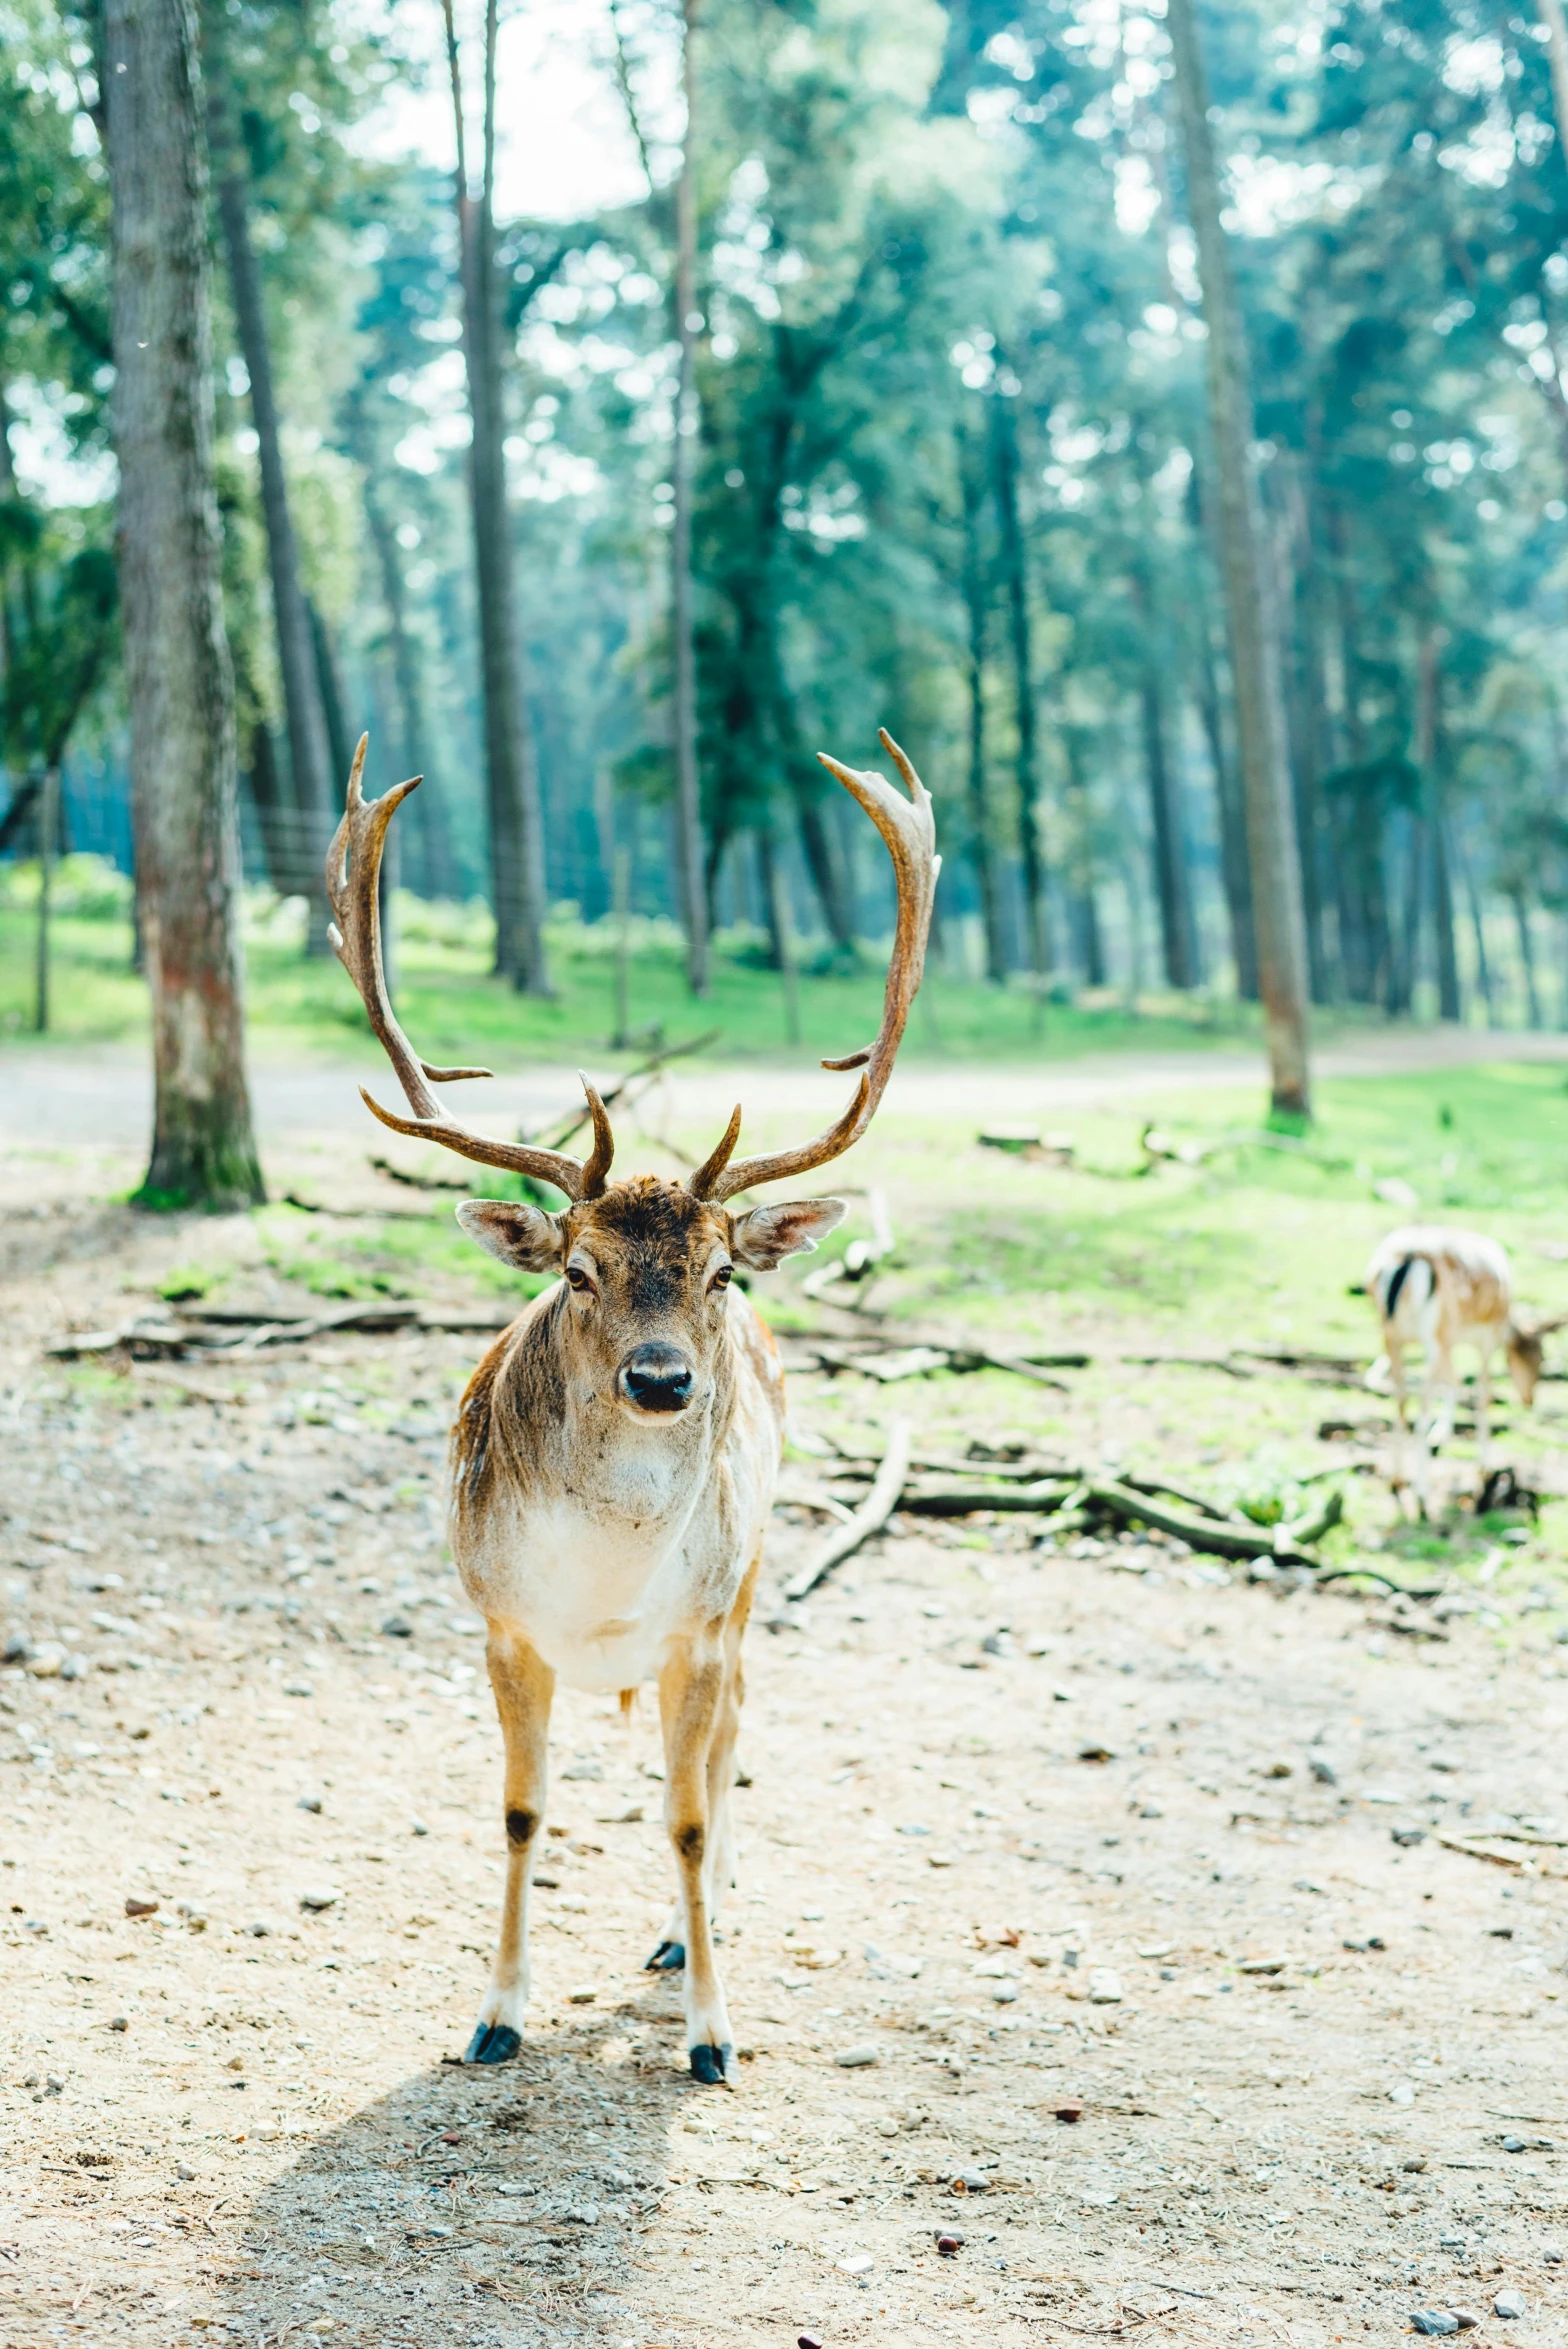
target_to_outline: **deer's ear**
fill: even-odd
[[[560,1271],[565,1221],[529,1204],[490,1200],[475,1200],[462,1202],[455,1210],[460,1226],[488,1253],[516,1269],[542,1273]]]
[[[809,1252],[844,1219],[848,1203],[835,1197],[815,1200],[763,1205],[735,1218],[731,1253],[736,1264],[755,1269],[770,1269],[794,1253]]]

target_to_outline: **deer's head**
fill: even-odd
[[[473,1200],[456,1210],[464,1228],[487,1251],[521,1270],[558,1273],[566,1283],[558,1323],[578,1365],[597,1381],[595,1390],[641,1421],[675,1420],[711,1388],[736,1267],[765,1269],[815,1245],[846,1212],[840,1199],[769,1203],[735,1213],[725,1204],[741,1190],[808,1172],[844,1153],[869,1125],[886,1085],[921,975],[938,869],[930,798],[907,758],[884,730],[880,738],[908,787],[907,798],[879,775],[821,760],[861,804],[890,848],[897,883],[898,915],[880,1030],[872,1045],[824,1067],[862,1071],[853,1099],[836,1123],[810,1142],[766,1156],[735,1160],[740,1107],[708,1159],[682,1182],[646,1176],[610,1183],[614,1143],[605,1103],[584,1079],[595,1139],[590,1158],[480,1135],[447,1116],[429,1085],[487,1076],[483,1068],[434,1068],[415,1055],[390,1006],[380,945],[378,879],[387,826],[417,777],[366,803],[360,790],[366,740],[361,738],[349,781],[346,808],[327,858],[327,887],[336,920],[331,942],[356,985],[413,1113],[399,1117],[362,1094],[373,1114],[391,1129],[558,1187],[570,1203],[558,1213],[512,1201]]]
[[[844,1217],[845,1202],[830,1198],[757,1207],[740,1215],[693,1196],[682,1184],[645,1176],[609,1186],[601,1196],[555,1214],[524,1204],[485,1200],[467,1201],[456,1210],[463,1228],[490,1253],[521,1270],[562,1273],[566,1288],[557,1320],[579,1375],[591,1379],[594,1393],[639,1421],[675,1418],[711,1391],[736,1267],[768,1269],[791,1254],[810,1249]]]

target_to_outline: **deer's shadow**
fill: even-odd
[[[670,2120],[699,2090],[690,2079],[678,2015],[649,2011],[653,2001],[630,2001],[528,2037],[515,2061],[492,2069],[444,2063],[410,2078],[311,2142],[255,2201],[229,2286],[231,2329],[253,2343],[329,2338],[379,2348],[459,2339],[477,2345],[623,2338],[635,2314],[628,2301],[640,2238],[668,2182]]]

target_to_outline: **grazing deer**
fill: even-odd
[[[1389,1233],[1376,1250],[1366,1273],[1366,1289],[1378,1313],[1384,1350],[1367,1383],[1394,1392],[1405,1437],[1410,1433],[1404,1354],[1407,1344],[1420,1343],[1425,1351],[1425,1371],[1416,1434],[1416,1494],[1423,1513],[1428,1503],[1430,1452],[1452,1432],[1459,1388],[1452,1350],[1461,1343],[1474,1347],[1478,1358],[1475,1411],[1478,1459],[1483,1475],[1487,1466],[1492,1362],[1499,1347],[1505,1349],[1510,1376],[1523,1405],[1530,1406],[1542,1370],[1544,1334],[1561,1325],[1559,1320],[1522,1322],[1514,1305],[1511,1266],[1502,1246],[1482,1234],[1456,1227],[1410,1226]]]
[[[711,1937],[714,1905],[734,1874],[730,1797],[743,1684],[740,1655],[783,1445],[783,1378],[772,1338],[732,1276],[810,1249],[844,1217],[845,1202],[830,1198],[729,1208],[735,1194],[833,1161],[865,1133],[885,1089],[922,972],[937,872],[931,800],[909,761],[884,730],[880,739],[909,790],[822,758],[875,824],[893,857],[898,921],[875,1043],[825,1068],[863,1071],[849,1108],[812,1142],[736,1161],[741,1108],[706,1161],[683,1182],[646,1175],[609,1182],[614,1143],[604,1104],[584,1079],[595,1142],[586,1163],[558,1151],[486,1138],[452,1119],[429,1088],[491,1072],[424,1065],[402,1031],[389,1001],[380,944],[377,886],[387,825],[417,778],[364,802],[361,739],[327,868],[335,950],[358,989],[412,1113],[397,1116],[363,1093],[370,1111],[390,1129],[557,1187],[570,1203],[558,1212],[506,1200],[469,1200],[455,1210],[468,1235],[507,1265],[558,1276],[486,1353],[467,1386],[452,1437],[451,1547],[463,1588],[488,1625],[487,1659],[503,1735],[507,1872],[496,1961],[465,2061],[499,2064],[517,2053],[528,1993],[528,1885],[546,1803],[548,1726],[554,1685],[630,1694],[656,1680],[665,1752],[665,1816],[678,1876],[674,1913],[648,1967],[683,1971],[690,2069],[700,2082],[724,2080],[733,2041]]]

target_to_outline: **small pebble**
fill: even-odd
[[[1527,2311],[1523,2293],[1516,2289],[1510,2288],[1499,2293],[1493,2303],[1494,2314],[1501,2319],[1521,2319]]]
[[[155,1899],[144,1899],[133,1896],[126,1896],[124,1903],[124,1912],[127,1918],[142,1918],[156,1914],[160,1903]]]
[[[313,1912],[322,1912],[336,1905],[341,1897],[339,1890],[331,1885],[320,1885],[301,1890],[299,1897],[301,1907]]]
[[[1082,2120],[1084,2109],[1082,2103],[1069,2101],[1060,2104],[1053,2108],[1054,2116],[1059,2122],[1073,2124]]]
[[[819,2336],[809,2332],[803,2332],[797,2338],[797,2349],[824,2349]]]
[[[1446,2336],[1456,2334],[1460,2329],[1458,2319],[1447,2311],[1418,2310],[1411,2312],[1410,2323],[1417,2334],[1427,2336]]]
[[[297,1807],[303,1811],[313,1814],[321,1814],[323,1807],[323,1799],[320,1794],[309,1792],[301,1794],[297,1799]]]
[[[987,2190],[988,2180],[983,2172],[970,2169],[955,2174],[951,2182],[953,2192],[962,2193],[981,2193]]]
[[[1560,2264],[1564,2261],[1565,2255],[1563,2248],[1555,2243],[1543,2247],[1542,2258],[1548,2264]]]
[[[835,2062],[840,2068],[863,2068],[876,2065],[879,2060],[879,2052],[875,2046],[862,2045],[843,2050],[836,2055]]]
[[[124,2015],[118,2015],[110,2019],[107,2028],[113,2032],[120,2033],[128,2032],[129,2026],[129,2019]]]
[[[380,1628],[384,1636],[400,1639],[412,1639],[414,1632],[414,1626],[405,1616],[394,1614],[383,1619]],[[562,1772],[562,1776],[572,1776],[572,1771]]]
[[[935,2241],[939,2255],[945,2258],[955,2257],[963,2243],[964,2237],[955,2231],[940,2230],[936,2232]]]
[[[1409,1848],[1418,1845],[1425,1840],[1426,1830],[1417,1827],[1405,1826],[1391,1829],[1391,1839],[1398,1847]]]
[[[1526,2142],[1523,2138],[1513,2134],[1507,2134],[1500,2139],[1501,2149],[1510,2153],[1518,2153],[1526,2149]]]
[[[1122,1986],[1118,1975],[1110,1968],[1098,1968],[1091,1972],[1088,1995],[1089,2002],[1098,2005],[1121,2003],[1123,1998]]]
[[[313,1684],[303,1681],[284,1682],[282,1692],[285,1696],[308,1699],[314,1695]]]

